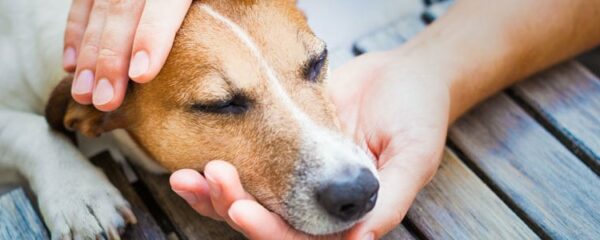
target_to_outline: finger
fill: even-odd
[[[168,0],[156,0],[154,1],[148,1],[145,6],[135,36],[129,72],[129,77],[136,82],[142,83],[150,81],[157,75],[164,64],[172,47],[175,36],[191,4],[191,0],[170,1]]]
[[[144,1],[110,1],[106,22],[101,38],[96,66],[96,85],[93,92],[92,101],[95,107],[102,111],[111,111],[116,109],[122,103],[125,93],[128,79],[127,70],[129,66],[129,59],[131,54],[132,40],[144,6]]]
[[[75,71],[78,48],[79,48],[87,25],[91,9],[93,4],[93,0],[73,0],[69,13],[64,38],[63,67],[66,72],[73,72]]]
[[[425,159],[421,156],[410,155],[393,158],[384,166],[380,170],[380,187],[378,201],[372,212],[370,212],[363,222],[359,223],[346,233],[346,239],[358,239],[379,239],[398,225],[402,221],[418,192],[429,180],[437,168],[438,164],[419,164],[414,161],[421,161],[440,162],[436,159]],[[439,155],[435,154],[426,154],[427,158],[439,158]],[[426,165],[428,167],[414,167]]]
[[[215,211],[210,197],[208,184],[205,179],[198,172],[188,169],[180,170],[176,172],[171,176],[170,181],[173,190],[187,202],[195,210],[202,215],[218,221],[225,221],[233,228],[238,231],[240,231],[236,224],[231,221],[228,217],[224,218],[218,215]]]
[[[289,227],[285,221],[276,214],[269,211],[255,201],[251,200],[239,200],[234,202],[228,212],[229,216],[232,220],[249,239],[307,239],[309,236],[304,235]]]
[[[367,239],[379,239],[399,224],[405,215],[412,201],[416,195],[416,191],[414,185],[418,185],[413,180],[402,177],[402,173],[397,173],[392,176],[381,174],[382,180],[378,201],[373,211],[369,213],[364,222],[358,224],[348,231],[346,239],[354,239],[358,240]],[[387,177],[385,182],[382,178]]]
[[[217,220],[222,220],[222,218],[214,211],[210,197],[208,184],[204,178],[197,171],[189,169],[182,169],[184,170],[179,170],[173,173],[170,178],[170,183],[172,190],[185,200],[195,210],[202,215]]]
[[[92,101],[92,92],[94,84],[94,75],[98,50],[101,34],[104,27],[108,6],[107,0],[95,0],[93,5],[85,32],[80,47],[78,48],[79,52],[77,59],[77,64],[75,76],[72,86],[71,92],[74,100],[81,104],[90,104]]]
[[[247,199],[253,199],[243,188],[238,175],[237,171],[234,166],[224,161],[210,161],[206,166],[204,172],[209,185],[212,204],[215,210],[219,215],[227,220],[228,218],[228,211],[232,203],[238,200]]]

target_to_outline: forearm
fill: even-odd
[[[419,61],[429,67],[431,72],[446,80],[449,86],[451,103],[450,112],[450,123],[474,105],[500,90],[536,72],[575,55],[600,43],[600,1],[578,0],[568,0],[520,1],[516,0],[494,1],[458,0],[449,12],[404,46],[395,51],[405,59]]]

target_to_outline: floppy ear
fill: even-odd
[[[124,110],[117,110],[113,112],[103,112],[96,109],[91,105],[82,105],[77,103],[72,99],[70,90],[73,76],[69,75],[60,82],[53,91],[46,106],[45,113],[46,120],[52,128],[64,132],[78,132],[87,137],[96,137],[105,132],[124,127],[126,122],[123,114]]]

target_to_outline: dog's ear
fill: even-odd
[[[62,80],[55,88],[50,97],[46,106],[45,113],[46,120],[52,128],[64,132],[78,132],[87,137],[96,137],[103,133],[119,128],[125,127],[125,117],[124,110],[117,110],[113,112],[103,112],[96,109],[91,105],[82,105],[75,102],[72,98],[70,92],[73,76],[71,75]]]

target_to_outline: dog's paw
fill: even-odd
[[[83,179],[78,179],[64,185],[47,186],[38,193],[39,204],[46,223],[51,232],[52,239],[120,239],[120,234],[128,224],[135,224],[137,221],[135,216],[131,210],[128,202],[123,198],[118,190],[103,176],[92,176],[88,175]]]

